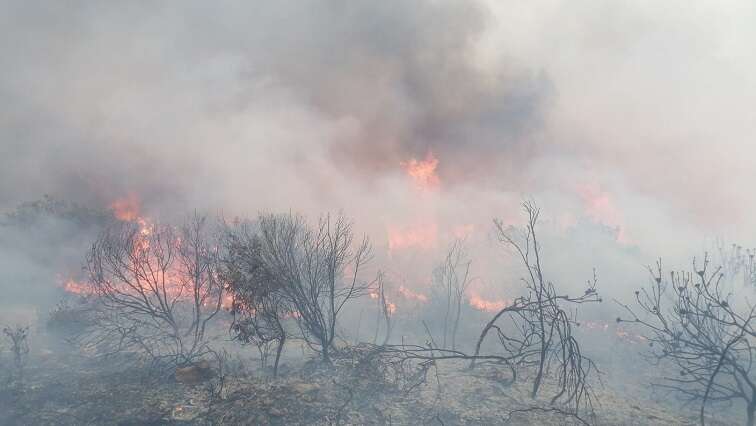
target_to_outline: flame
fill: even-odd
[[[615,335],[622,340],[627,341],[625,342],[636,344],[645,342],[649,339],[641,335],[629,332],[621,327],[617,327],[615,331]]]
[[[577,192],[583,202],[586,213],[591,219],[599,223],[616,228],[617,232],[616,238],[619,243],[631,243],[626,234],[626,229],[623,216],[620,210],[615,206],[609,193],[602,190],[598,184],[581,185],[577,188]]]
[[[405,228],[400,228],[393,226],[388,226],[388,239],[389,251],[392,252],[396,250],[409,248],[432,249],[436,247],[438,238],[438,227],[436,223],[424,223],[413,227]]]
[[[613,327],[614,336],[627,343],[638,344],[647,341],[645,337],[641,335],[633,333],[620,326]],[[579,324],[580,328],[593,331],[610,332],[612,331],[609,322],[599,321],[580,321]]]
[[[387,307],[389,314],[393,315],[396,311],[396,305],[393,303],[389,303],[391,302],[387,303]]]
[[[436,172],[439,161],[429,150],[424,160],[418,160],[413,158],[408,161],[402,162],[400,164],[404,169],[406,173],[412,180],[417,188],[422,191],[436,190],[440,185],[440,180]]]
[[[74,280],[73,278],[69,278],[63,282],[61,286],[65,292],[80,295],[90,295],[94,293],[93,289],[88,283]]]
[[[512,304],[512,301],[504,299],[496,300],[489,300],[485,299],[476,293],[472,291],[468,299],[470,306],[477,310],[491,313],[495,313]]]
[[[402,285],[398,289],[399,294],[405,298],[405,299],[423,302],[423,303],[428,301],[428,297],[424,294],[418,293]]]
[[[114,217],[121,221],[139,224],[139,233],[133,247],[135,258],[141,258],[141,255],[150,249],[150,236],[153,232],[155,226],[150,219],[140,215],[141,207],[139,199],[134,193],[130,193],[125,197],[117,199],[110,204]],[[159,290],[165,292],[165,296],[174,299],[181,299],[193,297],[191,286],[185,277],[187,272],[181,270],[181,265],[177,265],[165,271],[160,280],[165,282],[165,288]],[[94,287],[85,281],[77,281],[71,278],[62,283],[62,287],[67,293],[83,295],[90,295],[95,293]],[[223,307],[230,308],[234,302],[229,294],[225,294],[221,302]],[[148,294],[152,294],[154,289],[150,288],[151,283],[147,280],[140,283],[141,288]],[[120,291],[127,293],[139,291],[124,284],[118,286]],[[178,237],[172,244],[177,250],[183,242]],[[212,302],[204,301],[205,305],[212,305]]]
[[[115,200],[109,206],[115,217],[121,221],[132,222],[140,218],[141,204],[137,195],[132,192],[126,196]]]

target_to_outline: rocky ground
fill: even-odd
[[[528,396],[528,386],[525,382],[512,383],[509,376],[499,369],[483,366],[469,371],[462,362],[450,361],[427,368],[425,379],[401,380],[352,356],[341,357],[327,368],[316,362],[286,363],[277,379],[258,369],[254,360],[237,356],[226,358],[221,381],[217,366],[207,377],[191,380],[171,374],[159,374],[144,367],[127,366],[112,360],[98,362],[72,353],[35,354],[28,362],[22,381],[4,382],[0,394],[0,425],[209,425],[376,424],[411,425],[424,424],[447,425],[492,425],[505,424],[528,425],[558,425],[581,424],[578,420],[555,412],[541,411],[515,412],[535,406],[548,407],[545,401],[533,401]],[[595,388],[599,398],[594,423],[602,425],[674,425],[697,424],[694,410],[680,412],[653,400],[635,400],[617,394],[610,385]],[[736,424],[736,419],[719,416],[708,423],[714,425]]]

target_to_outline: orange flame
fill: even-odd
[[[139,234],[133,248],[135,257],[150,250],[150,239],[154,226],[150,220],[140,215],[141,207],[138,197],[133,193],[129,193],[126,197],[117,199],[109,205],[116,219],[126,222],[132,222],[139,225]],[[161,289],[169,298],[186,298],[194,296],[188,287],[187,282],[178,266],[165,271],[160,279],[165,281],[165,288]],[[94,293],[94,288],[87,282],[68,279],[62,285],[63,289],[69,293],[83,295],[90,295]],[[155,289],[150,288],[150,284],[143,281],[138,284],[147,294],[151,294]],[[125,284],[123,286],[119,285],[119,290],[127,293],[139,291]],[[232,300],[227,296],[222,302],[224,307],[231,307]],[[177,249],[182,244],[179,238],[171,242]]]
[[[647,341],[645,337],[631,332],[620,326],[615,326],[612,333],[619,339],[627,343],[638,344]],[[579,324],[582,329],[594,331],[609,332],[611,329],[609,322],[599,321],[580,321]]]
[[[504,299],[498,300],[488,300],[473,292],[470,295],[468,299],[470,306],[477,310],[492,313],[498,312],[513,303],[509,300]]]
[[[417,226],[403,229],[391,226],[389,226],[388,233],[389,252],[399,249],[404,249],[413,247],[423,249],[431,249],[436,247],[438,236],[438,226],[434,223],[428,223]]]
[[[427,302],[428,298],[426,295],[416,292],[402,285],[399,287],[398,291],[400,295],[409,300],[413,300],[421,302]]]
[[[608,192],[602,190],[598,184],[591,185],[584,185],[577,188],[577,192],[583,202],[586,213],[591,219],[598,223],[617,228],[617,233],[616,238],[619,243],[629,243],[626,233],[623,216],[621,212],[614,204]]]
[[[413,158],[408,161],[402,162],[400,164],[405,170],[407,174],[413,181],[418,189],[424,191],[436,189],[440,186],[440,180],[436,172],[439,161],[429,150],[424,160],[418,160]]]
[[[70,278],[63,282],[62,285],[63,290],[69,293],[81,295],[89,295],[93,294],[93,288],[85,282],[81,282],[77,281],[72,278]]]
[[[132,192],[125,197],[117,199],[110,204],[109,207],[112,211],[115,217],[120,220],[129,222],[136,221],[140,216],[141,205],[138,196]]]

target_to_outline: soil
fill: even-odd
[[[0,425],[7,425],[328,425],[414,425],[423,424],[446,425],[562,425],[581,424],[579,420],[549,410],[548,400],[531,400],[526,376],[513,384],[506,372],[491,366],[480,366],[470,371],[462,361],[443,362],[430,369],[424,383],[409,390],[360,367],[348,359],[337,360],[329,367],[315,361],[283,364],[279,378],[272,378],[269,371],[256,368],[256,360],[236,356],[224,362],[222,389],[217,368],[204,380],[193,380],[188,383],[176,379],[175,372],[158,374],[146,366],[135,365],[128,359],[93,360],[74,353],[46,353],[29,359],[22,380],[5,380],[0,388]],[[675,425],[698,424],[695,409],[683,411],[655,401],[629,398],[625,389],[621,395],[608,385],[597,385],[596,392],[599,398],[593,423],[601,425]],[[735,420],[718,416],[706,423],[713,425],[735,424]],[[514,412],[540,406],[539,411]],[[11,370],[4,362],[6,373]]]

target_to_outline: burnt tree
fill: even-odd
[[[617,318],[618,322],[634,323],[645,330],[650,350],[646,357],[652,364],[662,366],[662,375],[652,384],[655,388],[675,392],[688,402],[699,405],[699,421],[704,425],[706,406],[717,403],[729,404],[737,400],[744,402],[748,425],[754,425],[756,410],[756,373],[753,368],[753,361],[756,351],[752,341],[756,336],[756,307],[744,300],[733,300],[721,268],[710,270],[709,256],[705,256],[702,264],[693,263],[693,271],[672,272],[665,277],[660,260],[654,268],[650,268],[651,286],[635,291],[635,306],[620,304],[628,314],[628,318]]]
[[[259,217],[259,233],[261,244],[261,256],[267,270],[290,308],[303,338],[309,347],[319,353],[324,363],[331,363],[331,353],[334,348],[338,317],[345,305],[351,300],[366,294],[371,285],[359,281],[364,264],[371,258],[371,247],[367,237],[355,241],[352,224],[342,216],[334,217],[327,215],[321,218],[315,226],[311,226],[300,216],[289,214],[270,214]]]
[[[235,227],[228,227],[223,235],[220,275],[232,300],[231,311],[234,319],[231,328],[235,339],[246,344],[253,344],[258,348],[263,369],[267,366],[267,360],[272,346],[276,346],[272,375],[277,376],[280,358],[288,336],[285,324],[286,318],[291,316],[291,311],[279,282],[273,278],[262,257],[262,241],[251,223],[242,223]]]
[[[208,325],[221,309],[224,291],[217,277],[217,244],[212,240],[205,217],[194,215],[177,229],[168,225],[145,226],[129,222],[119,222],[105,229],[93,245],[85,263],[95,303],[92,324],[79,340],[84,346],[101,354],[110,354],[124,350],[133,351],[148,357],[155,365],[184,366],[211,352],[204,334]]]
[[[475,366],[475,361],[480,355],[483,343],[490,333],[494,332],[504,352],[502,356],[515,372],[521,369],[534,370],[531,397],[536,398],[545,380],[552,378],[557,391],[550,396],[550,403],[570,406],[573,413],[577,415],[582,406],[592,411],[592,395],[588,381],[589,373],[595,369],[593,362],[584,356],[579,343],[573,334],[572,326],[577,324],[573,313],[568,312],[565,307],[601,301],[597,294],[595,273],[581,296],[559,295],[554,284],[545,278],[541,248],[536,231],[540,211],[534,203],[526,201],[523,205],[528,220],[524,230],[505,228],[502,222],[494,221],[500,241],[513,249],[521,261],[527,272],[522,281],[524,285],[524,294],[496,313],[483,329],[478,339],[471,367]]]
[[[29,331],[29,327],[17,325],[13,327],[4,327],[3,332],[10,344],[10,350],[13,356],[12,368],[9,369],[11,373],[10,377],[11,381],[16,380],[19,384],[22,382],[23,378],[24,367],[28,358],[29,350],[28,339]]]
[[[471,263],[465,252],[462,240],[458,239],[452,243],[443,261],[433,270],[433,280],[436,291],[440,292],[441,298],[445,303],[442,346],[447,349],[447,343],[451,343],[451,350],[456,349],[456,338],[460,322],[463,303],[465,299],[465,292],[470,282],[469,276]]]

